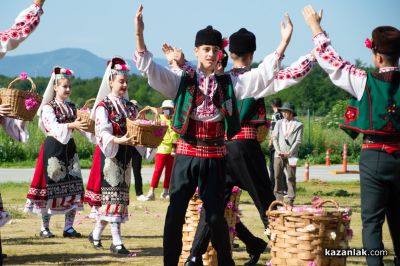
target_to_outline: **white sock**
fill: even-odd
[[[108,223],[107,221],[99,220],[96,223],[95,227],[93,231],[93,236],[94,244],[98,244],[101,239],[101,235],[103,231]]]
[[[114,222],[112,223],[111,224],[111,231],[113,243],[114,246],[118,246],[122,245],[121,232],[120,228],[121,224],[120,222]]]

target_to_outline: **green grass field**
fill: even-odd
[[[133,252],[135,256],[129,257],[122,257],[110,254],[108,248],[111,243],[110,227],[105,228],[103,242],[104,250],[99,251],[92,248],[86,237],[94,227],[93,221],[87,218],[89,207],[77,216],[75,228],[85,236],[79,239],[72,240],[63,238],[62,233],[64,222],[64,216],[54,216],[51,221],[51,230],[57,237],[50,239],[39,239],[40,223],[39,217],[25,214],[22,211],[25,202],[25,198],[29,185],[25,183],[1,183],[1,191],[5,207],[15,218],[8,224],[1,228],[3,251],[9,256],[5,265],[135,265],[162,265],[162,240],[164,221],[168,202],[159,200],[144,203],[136,201],[133,190],[131,190],[131,204],[129,208],[130,216],[128,222],[122,225],[122,233],[125,246]],[[316,181],[305,183],[298,183],[298,196],[295,204],[307,204],[313,196],[317,195],[324,199],[335,199],[342,207],[351,207],[353,211],[351,226],[354,232],[354,236],[350,243],[351,248],[361,248],[361,226],[359,188],[359,182],[345,182],[327,183]],[[263,228],[256,209],[247,193],[242,193],[240,207],[243,215],[241,219],[255,235],[267,239],[263,233]],[[241,246],[233,252],[236,265],[243,265],[248,258],[244,245],[239,239],[234,241]],[[386,223],[384,229],[384,244],[390,255],[385,258],[385,265],[392,265],[393,257],[393,249]],[[365,265],[365,257],[349,257],[347,265]],[[265,265],[270,258],[270,253],[263,253],[258,265]],[[162,192],[158,188],[157,195]]]

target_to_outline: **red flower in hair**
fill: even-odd
[[[107,63],[107,67],[111,62],[111,60],[108,60]]]
[[[68,75],[72,75],[72,74],[71,70],[67,69],[66,68],[65,74]]]
[[[229,40],[227,38],[223,38],[222,47],[223,48],[227,47],[229,43]]]
[[[219,50],[218,53],[218,61],[221,61],[223,58],[223,54],[222,50]]]
[[[370,49],[374,48],[373,47],[373,44],[372,39],[366,38],[365,41],[365,46]]]

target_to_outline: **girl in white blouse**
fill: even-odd
[[[71,93],[71,78],[74,76],[72,70],[59,67],[55,67],[48,85],[44,94],[43,100],[38,112],[40,129],[45,133],[46,137],[39,154],[34,176],[27,197],[27,202],[25,207],[25,211],[41,215],[42,219],[42,223],[40,236],[45,238],[54,237],[49,229],[50,217],[56,214],[65,214],[65,224],[63,234],[64,237],[80,237],[81,235],[72,227],[77,210],[83,210],[83,184],[79,160],[74,140],[72,136],[74,129],[83,130],[87,128],[87,123],[79,120],[76,116],[76,109],[75,105],[67,100]]]

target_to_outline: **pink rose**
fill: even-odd
[[[28,109],[28,111],[33,109],[37,107],[38,105],[38,103],[35,98],[31,97],[30,97],[26,99],[25,100],[25,106],[27,111]]]
[[[233,208],[233,203],[230,201],[229,201],[226,206],[226,208],[231,209]]]
[[[26,80],[28,76],[26,72],[21,72],[20,75],[20,79],[22,80]]]
[[[347,240],[351,240],[353,236],[353,230],[349,228],[347,229],[346,230],[346,238]]]
[[[238,193],[240,190],[240,188],[236,186],[234,186],[232,190],[233,193]]]
[[[373,43],[371,39],[367,38],[365,40],[365,45],[367,48],[372,49],[373,47]]]
[[[218,61],[221,61],[223,58],[223,53],[220,49],[218,52]]]
[[[222,48],[223,48],[227,47],[229,43],[229,40],[225,38],[223,39]]]
[[[162,129],[158,129],[154,131],[154,135],[157,137],[162,137],[164,134],[164,130]]]

